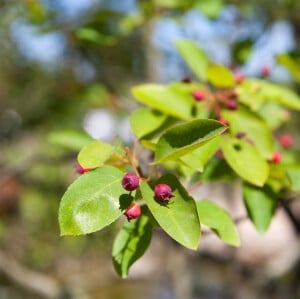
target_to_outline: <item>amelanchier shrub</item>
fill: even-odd
[[[243,196],[249,217],[259,232],[266,232],[280,200],[287,200],[291,194],[300,191],[300,165],[293,147],[293,138],[280,129],[289,118],[289,109],[300,110],[300,99],[295,92],[285,87],[266,81],[266,70],[260,78],[248,78],[240,74],[234,75],[228,68],[210,61],[207,56],[192,41],[182,41],[176,42],[176,47],[196,77],[188,78],[167,85],[153,84],[144,84],[133,87],[132,91],[137,101],[145,105],[132,113],[130,117],[131,126],[140,146],[131,148],[124,147],[118,140],[109,145],[98,140],[84,146],[77,156],[81,175],[66,191],[61,201],[59,212],[59,222],[62,235],[75,235],[88,234],[102,229],[122,217],[124,223],[114,242],[112,253],[113,261],[117,273],[123,278],[127,276],[130,266],[143,255],[150,243],[153,228],[160,228],[184,247],[197,250],[201,237],[201,225],[209,226],[226,244],[239,247],[240,242],[234,222],[226,211],[208,199],[194,198],[189,194],[189,187],[204,181],[225,180],[238,180],[242,183]],[[145,149],[148,155],[141,154],[141,149]]]

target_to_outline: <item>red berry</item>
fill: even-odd
[[[288,135],[283,135],[279,136],[279,142],[282,146],[286,148],[290,148],[293,144],[294,142],[292,136]]]
[[[274,163],[280,163],[282,159],[282,153],[280,152],[275,151],[272,156],[271,162],[272,161]]]
[[[75,169],[77,173],[82,174],[83,174],[91,170],[90,168],[86,168],[82,167],[78,162],[75,166]]]
[[[238,108],[236,101],[232,100],[228,100],[228,103],[227,101],[226,105],[229,110],[237,110]]]
[[[226,126],[228,126],[228,121],[225,119],[221,117],[217,119],[219,120],[218,121],[222,124]]]
[[[128,221],[130,221],[130,220],[138,218],[141,214],[141,208],[139,204],[135,202],[134,202],[125,210],[124,214],[127,218]]]
[[[156,184],[154,191],[156,199],[160,200],[159,201],[167,202],[175,195],[172,195],[172,191],[171,187],[167,184],[162,183],[157,185]]]
[[[261,75],[264,77],[268,77],[270,75],[271,71],[269,66],[268,65],[264,65],[263,67],[262,65],[261,71]]]
[[[132,173],[126,173],[123,178],[121,183],[122,183],[123,188],[128,191],[132,191],[138,188],[139,184],[139,178],[136,174]]]
[[[199,90],[195,90],[192,94],[193,98],[195,99],[193,100],[200,101],[204,100],[205,96],[205,93],[203,91]]]
[[[239,84],[243,82],[245,78],[245,75],[241,73],[240,74],[239,72],[235,74],[235,80],[236,84]]]

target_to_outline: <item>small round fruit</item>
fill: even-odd
[[[78,162],[75,166],[75,169],[78,174],[83,174],[91,170],[90,168],[86,168],[82,167]]]
[[[242,83],[245,79],[245,75],[241,73],[240,74],[239,72],[235,74],[235,80],[236,84],[238,84]]]
[[[121,183],[123,188],[128,191],[132,191],[138,188],[139,184],[139,178],[136,174],[132,173],[126,173],[123,178]]]
[[[237,102],[233,100],[229,100],[226,104],[227,108],[230,110],[236,110],[238,109]]]
[[[271,70],[269,66],[267,65],[263,65],[265,66],[262,66],[261,71],[261,75],[264,77],[266,77],[270,76]]]
[[[171,187],[167,184],[162,183],[157,185],[156,184],[154,191],[156,199],[160,201],[167,202],[175,195],[172,195],[172,191]]]
[[[228,126],[228,121],[225,119],[221,117],[219,119],[218,117],[218,122],[219,122],[224,125],[227,126]]]
[[[272,161],[274,163],[280,163],[282,159],[282,153],[277,151],[275,151],[272,156],[271,162]]]
[[[195,90],[192,94],[193,97],[195,101],[200,101],[204,100],[205,96],[205,93],[201,90]]]
[[[292,137],[293,136],[287,135],[280,135],[278,139],[280,144],[285,148],[291,148],[289,147],[293,146],[294,141]]]
[[[124,214],[129,222],[130,220],[135,219],[139,217],[140,217],[141,213],[141,208],[139,204],[135,202],[134,202],[125,210]]]

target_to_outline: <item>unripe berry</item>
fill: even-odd
[[[238,108],[236,101],[232,100],[228,100],[228,103],[227,101],[226,105],[229,110],[237,110]]]
[[[91,170],[90,168],[86,168],[82,167],[78,162],[75,166],[75,169],[78,174],[83,174]]]
[[[124,214],[129,222],[130,220],[138,218],[141,214],[141,208],[139,204],[135,202],[134,202],[125,210]]]
[[[205,93],[203,91],[199,90],[195,90],[192,94],[193,97],[195,101],[200,101],[204,100],[205,96]]]
[[[282,146],[286,148],[290,148],[293,144],[294,141],[293,140],[292,136],[288,135],[282,135],[280,136],[279,137],[279,142]]]
[[[275,151],[272,156],[271,162],[272,161],[274,163],[280,163],[282,159],[282,153],[277,151]]]
[[[156,199],[160,201],[167,202],[175,195],[172,195],[172,191],[171,187],[167,184],[162,183],[157,185],[156,184],[154,191]]]
[[[139,178],[136,174],[132,173],[126,173],[123,178],[121,183],[123,188],[128,191],[132,191],[138,188],[139,184]]]

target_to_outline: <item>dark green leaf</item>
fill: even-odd
[[[161,178],[157,183],[167,183],[172,189],[174,196],[167,204],[161,204],[155,199],[154,192],[146,182],[142,182],[140,187],[143,198],[152,214],[163,230],[175,240],[184,246],[191,249],[197,249],[201,235],[200,224],[195,201],[187,192],[175,176],[168,174]]]
[[[214,203],[210,201],[206,200],[201,200],[196,202],[199,216],[201,224],[203,224],[209,227],[214,230],[219,237],[226,243],[235,246],[239,246],[240,244],[239,236],[235,225],[229,214],[225,210]]]
[[[181,40],[176,42],[176,47],[188,65],[197,76],[199,79],[205,81],[206,79],[206,68],[208,64],[209,60],[208,57],[205,52],[200,49],[194,42],[187,40]]]
[[[224,88],[231,87],[235,84],[235,80],[233,75],[231,71],[222,65],[216,64],[209,64],[206,70],[206,74],[208,81],[216,87],[220,88]]]
[[[270,187],[266,186],[262,188],[258,188],[254,186],[244,185],[243,187],[244,201],[250,218],[258,231],[261,233],[265,232],[268,228],[270,224],[276,208],[277,204],[277,197],[272,191]]]
[[[86,173],[78,178],[73,184],[71,184],[65,193],[61,201],[59,211],[59,220],[61,235],[77,235],[91,233],[101,229],[116,220],[123,212],[119,209],[119,198],[125,192],[121,185],[121,181],[123,176],[123,172],[111,166],[105,166]]]
[[[138,219],[125,222],[121,230],[116,237],[113,246],[112,254],[114,266],[116,271],[120,277],[125,278],[127,277],[129,269],[133,263],[139,259],[143,255],[147,249],[151,241],[152,233],[152,226],[150,222],[148,217],[142,214]]]
[[[255,185],[259,186],[263,186],[267,179],[269,174],[269,167],[267,163],[263,158],[255,147],[255,146],[247,142],[247,141],[235,138],[228,138],[224,140],[222,146],[222,150],[226,160],[232,169],[240,176],[247,181]]]
[[[160,163],[168,159],[176,159],[188,154],[192,152],[198,148],[203,145],[208,141],[224,132],[228,128],[224,126],[219,122],[214,120],[206,119],[198,119],[196,120],[190,121],[183,124],[176,125],[166,131],[160,138],[156,146],[155,155],[156,163]]]
[[[222,115],[229,123],[230,130],[233,136],[241,132],[246,134],[246,138],[251,140],[263,157],[270,159],[274,150],[272,132],[270,128],[266,122],[260,117],[256,114],[244,109],[240,109],[235,111],[224,110]]]
[[[82,167],[87,168],[94,168],[102,166],[105,161],[112,155],[114,151],[114,147],[109,144],[107,144],[97,140],[90,143],[83,147],[79,153],[77,158],[78,162]]]

